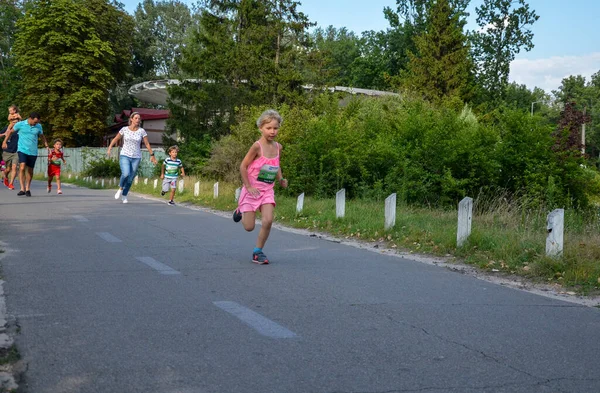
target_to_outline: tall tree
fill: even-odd
[[[15,66],[15,59],[12,50],[17,21],[22,15],[22,8],[18,0],[5,0],[0,3],[0,109],[3,109],[14,103],[21,85],[21,79],[19,71]]]
[[[431,101],[438,101],[447,97],[458,97],[464,101],[470,97],[472,64],[467,39],[462,30],[465,23],[460,17],[460,13],[452,9],[448,0],[437,0],[429,5],[427,12],[427,24],[423,33],[415,38],[417,54],[409,52],[409,61],[407,71],[401,74],[396,83],[410,90],[421,93],[425,98]]]
[[[476,8],[477,18],[477,23],[480,29],[471,34],[473,54],[477,69],[477,81],[487,102],[497,103],[503,98],[506,91],[510,69],[510,64],[522,48],[529,52],[533,47],[533,33],[530,28],[539,18],[524,0],[484,0],[482,5]]]
[[[580,75],[567,77],[562,80],[561,86],[552,93],[563,106],[571,105],[578,110],[586,114],[586,131],[585,135],[586,143],[586,152],[591,156],[598,158],[600,155],[600,71],[592,75],[588,83],[585,77]]]
[[[390,24],[390,28],[386,32],[385,36],[386,40],[386,50],[385,52],[388,68],[385,73],[392,76],[398,75],[401,71],[405,70],[410,59],[409,53],[419,55],[416,43],[416,38],[424,34],[428,23],[428,14],[435,0],[396,0],[396,10],[389,7],[384,8],[384,15]],[[458,15],[461,20],[468,16],[465,10],[470,0],[449,0],[449,5]]]
[[[144,0],[137,8],[134,14],[135,26],[134,55],[134,75],[137,79],[156,78],[174,78],[179,76],[178,62],[188,29],[197,26],[192,13],[186,4],[177,0]]]
[[[229,132],[236,109],[243,105],[256,104],[276,104],[297,100],[302,94],[303,75],[301,71],[306,63],[307,43],[307,29],[310,24],[304,14],[298,11],[298,2],[289,0],[229,0],[223,1],[207,0],[199,17],[199,27],[190,31],[190,36],[183,50],[179,64],[186,77],[196,79],[170,88],[171,101],[169,107],[173,113],[171,125],[181,132],[184,137],[202,139],[204,135],[218,137]]]
[[[120,79],[125,77],[131,60],[131,39],[133,28],[131,17],[107,0],[33,0],[25,15],[18,23],[19,30],[17,34],[14,49],[24,81],[23,107],[41,112],[44,121],[49,127],[53,136],[61,138],[71,145],[89,143],[103,133],[108,112],[108,90]]]
[[[322,53],[327,61],[319,72],[325,72],[328,76],[328,80],[331,85],[353,86],[352,73],[353,75],[353,64],[361,55],[361,40],[352,32],[344,28],[337,29],[330,25],[325,31],[321,28],[315,29],[311,36],[314,48]]]

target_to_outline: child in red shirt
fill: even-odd
[[[62,147],[62,141],[59,139],[55,139],[53,147],[55,148],[49,153],[48,160],[48,181],[47,192],[50,193],[51,191],[51,183],[53,178],[56,177],[57,189],[57,194],[62,194],[60,178],[61,168],[61,164],[66,162],[63,156]]]

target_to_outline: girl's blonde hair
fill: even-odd
[[[141,119],[141,115],[137,112],[132,112],[129,117],[128,120],[128,125],[131,125],[133,117],[136,115],[140,116]]]
[[[273,120],[277,120],[280,126],[283,120],[281,116],[276,110],[270,109],[263,112],[258,119],[256,123],[258,127],[259,128],[266,123],[270,122]]]
[[[20,111],[18,107],[16,106],[18,105],[13,105],[15,104],[11,105],[7,108],[10,110],[10,109],[14,109],[15,113],[19,113]]]

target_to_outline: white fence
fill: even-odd
[[[106,157],[107,147],[80,147],[78,148],[64,148],[63,151],[66,163],[63,167],[62,171],[66,173],[82,173],[86,168],[86,164],[101,157]],[[139,175],[143,177],[152,177],[154,165],[150,162],[150,155],[146,149],[142,149],[142,159],[139,168]],[[47,172],[48,158],[48,154],[47,149],[42,148],[38,150],[38,158],[34,170],[34,174],[43,174]],[[164,148],[153,148],[159,166],[161,161],[165,156]],[[118,160],[120,148],[116,147],[111,150],[111,158]]]

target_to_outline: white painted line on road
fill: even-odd
[[[233,315],[254,329],[262,335],[273,338],[297,338],[298,336],[294,333],[286,328],[243,306],[231,301],[217,301],[212,304]]]
[[[110,243],[115,243],[122,242],[122,241],[114,236],[107,232],[98,232],[97,235],[106,241]]]
[[[73,216],[74,219],[79,222],[86,222],[90,221],[86,218],[80,215],[77,215]]]
[[[158,271],[159,273],[167,275],[175,275],[180,274],[180,272],[162,263],[157,261],[151,257],[136,257],[136,259],[150,267]]]
[[[288,252],[295,252],[306,251],[317,250],[320,248],[318,247],[304,247],[304,248],[286,249],[283,251]]]

